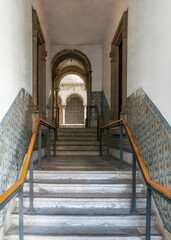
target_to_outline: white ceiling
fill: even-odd
[[[105,32],[111,17],[113,13],[114,3],[115,0],[40,0],[41,3],[51,40],[53,45],[90,45],[101,44],[103,41]]]

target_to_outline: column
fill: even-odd
[[[62,104],[63,117],[63,124],[65,124],[65,107],[67,106],[63,105]]]
[[[37,29],[34,28],[36,28],[34,25],[33,36],[33,72],[32,74],[33,78],[32,82],[33,86],[33,112],[37,112],[38,110],[38,93],[37,95],[38,87],[37,70],[37,60],[38,56],[37,41]]]
[[[86,124],[87,112],[87,105],[84,105],[84,124]]]

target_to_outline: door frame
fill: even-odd
[[[120,118],[126,118],[126,111],[127,91],[127,43],[128,15],[128,11],[125,11],[121,19],[113,39],[111,45],[111,50],[110,54],[111,62],[111,116],[112,120],[118,120],[118,116],[120,116]],[[121,112],[119,113],[119,61],[119,47],[121,43],[122,41],[122,103]]]

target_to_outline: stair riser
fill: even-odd
[[[91,173],[85,172],[80,172],[76,173],[71,171],[69,172],[63,172],[55,171],[57,172],[49,171],[34,171],[34,179],[40,179],[57,180],[93,180],[100,180],[102,181],[109,180],[113,181],[117,179],[123,180],[124,179],[128,179],[128,180],[132,179],[132,172],[128,171],[124,171],[120,172],[119,171],[113,172],[103,173],[105,172],[94,172],[92,171]],[[26,178],[28,181],[29,177],[29,170]],[[137,172],[137,176],[138,178],[138,174]]]
[[[90,209],[90,208],[97,209],[97,208],[108,209],[128,208],[132,209],[131,208],[132,204],[132,200],[131,199],[127,199],[117,198],[116,199],[112,198],[112,200],[106,199],[95,199],[97,200],[91,199],[73,199],[59,198],[61,199],[55,198],[34,198],[34,207],[37,208],[55,208],[56,210],[62,208],[70,209],[75,208],[79,208]],[[137,203],[136,207],[139,208],[146,208],[146,199],[137,199]],[[29,208],[29,200],[28,198],[24,198],[24,207]],[[17,205],[15,206],[18,206],[18,198],[16,198]]]
[[[97,130],[97,128],[58,128],[58,132],[60,133],[69,132],[75,132],[82,133],[87,132],[85,133],[90,132],[96,132]]]
[[[76,136],[81,137],[79,136],[83,137],[87,136],[91,137],[94,136],[92,137],[97,137],[97,132],[58,132],[58,136],[61,137],[59,136],[64,136],[69,137],[67,136],[74,137]]]
[[[82,136],[84,137],[76,136],[72,137],[70,136],[66,137],[68,136],[58,136],[57,141],[97,141],[97,136]]]
[[[60,150],[59,151],[63,150],[61,151],[71,151],[75,150],[76,151],[81,151],[79,150],[84,151],[99,151],[99,146],[57,146],[55,147],[56,151]],[[54,149],[54,148],[52,145],[51,148],[52,152]],[[105,148],[104,149],[105,151]]]
[[[99,151],[64,151],[60,150],[62,151],[56,151],[56,156],[67,156],[65,155],[70,156],[99,156],[100,152],[99,154]],[[51,150],[51,156],[55,155],[54,154],[53,150],[52,152]],[[106,153],[106,151],[103,151],[103,155],[107,154]]]
[[[58,236],[49,236],[31,235],[24,235],[24,240],[145,240],[145,236],[126,236],[106,236],[108,237],[102,236],[95,237],[91,236]],[[19,237],[16,235],[10,235],[12,236],[7,236],[3,239],[6,240],[19,240]],[[162,240],[164,239],[160,236],[151,236],[151,240]]]
[[[117,227],[125,226],[129,227],[134,226],[140,227],[141,226],[145,226],[146,224],[146,217],[144,216],[125,216],[107,217],[101,216],[103,217],[85,217],[79,216],[77,217],[73,216],[69,217],[61,216],[44,216],[24,215],[24,222],[25,226],[57,226],[55,227],[63,226],[67,227],[71,229],[76,226],[78,227],[80,226],[81,228],[86,227],[86,228],[90,227],[105,228],[105,226],[110,227],[114,227],[119,226]],[[18,215],[12,215],[11,218],[11,223],[14,225],[18,226]],[[152,217],[151,220],[151,225],[154,226],[154,217]]]
[[[88,185],[84,184],[80,185],[74,184],[73,185],[69,184],[70,185],[66,184],[65,185],[61,184],[51,184],[42,184],[34,183],[34,192],[47,193],[45,194],[52,193],[68,193],[66,194],[73,193],[83,193],[92,194],[90,193],[97,194],[102,194],[103,197],[105,193],[106,194],[125,193],[130,193],[132,192],[132,188],[131,184],[119,184],[113,185],[115,184],[109,185],[104,184],[102,185],[97,185],[90,184]],[[138,193],[142,193],[143,189],[143,185],[141,184],[137,184],[136,192]],[[24,191],[27,192],[29,192],[29,183],[25,183],[24,187]]]
[[[99,142],[97,141],[56,141],[56,146],[62,146],[60,145],[64,146],[62,145],[68,146],[68,145],[72,146],[76,145],[74,146],[99,146]],[[50,142],[52,143],[53,146],[54,141]]]

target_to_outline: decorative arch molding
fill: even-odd
[[[75,49],[65,49],[56,54],[52,61],[52,76],[53,80],[55,79],[56,75],[56,69],[57,69],[59,64],[63,61],[67,59],[75,59],[79,61],[84,66],[85,70],[86,73],[91,75],[92,70],[91,65],[91,64],[88,58],[84,53],[79,50]]]
[[[80,68],[76,66],[69,66],[62,69],[63,70],[58,71],[58,79],[56,87],[58,88],[63,77],[69,74],[74,74],[79,76],[85,83],[86,86],[86,75],[85,71],[84,71]]]
[[[52,61],[52,93],[56,92],[55,97],[54,94],[53,93],[52,101],[54,106],[56,105],[55,102],[55,98],[57,99],[57,97],[59,89],[59,84],[61,80],[61,77],[67,74],[73,73],[79,75],[85,82],[85,84],[87,92],[87,104],[90,105],[91,103],[92,80],[92,69],[90,61],[86,55],[82,52],[80,50],[74,49],[65,49],[56,54]],[[60,63],[68,59],[73,59],[81,63],[84,69],[84,70],[77,66],[75,66],[71,64],[71,66],[64,67],[63,69],[59,69],[59,67]],[[53,116],[55,115],[53,111]],[[54,107],[53,110],[54,112]]]

